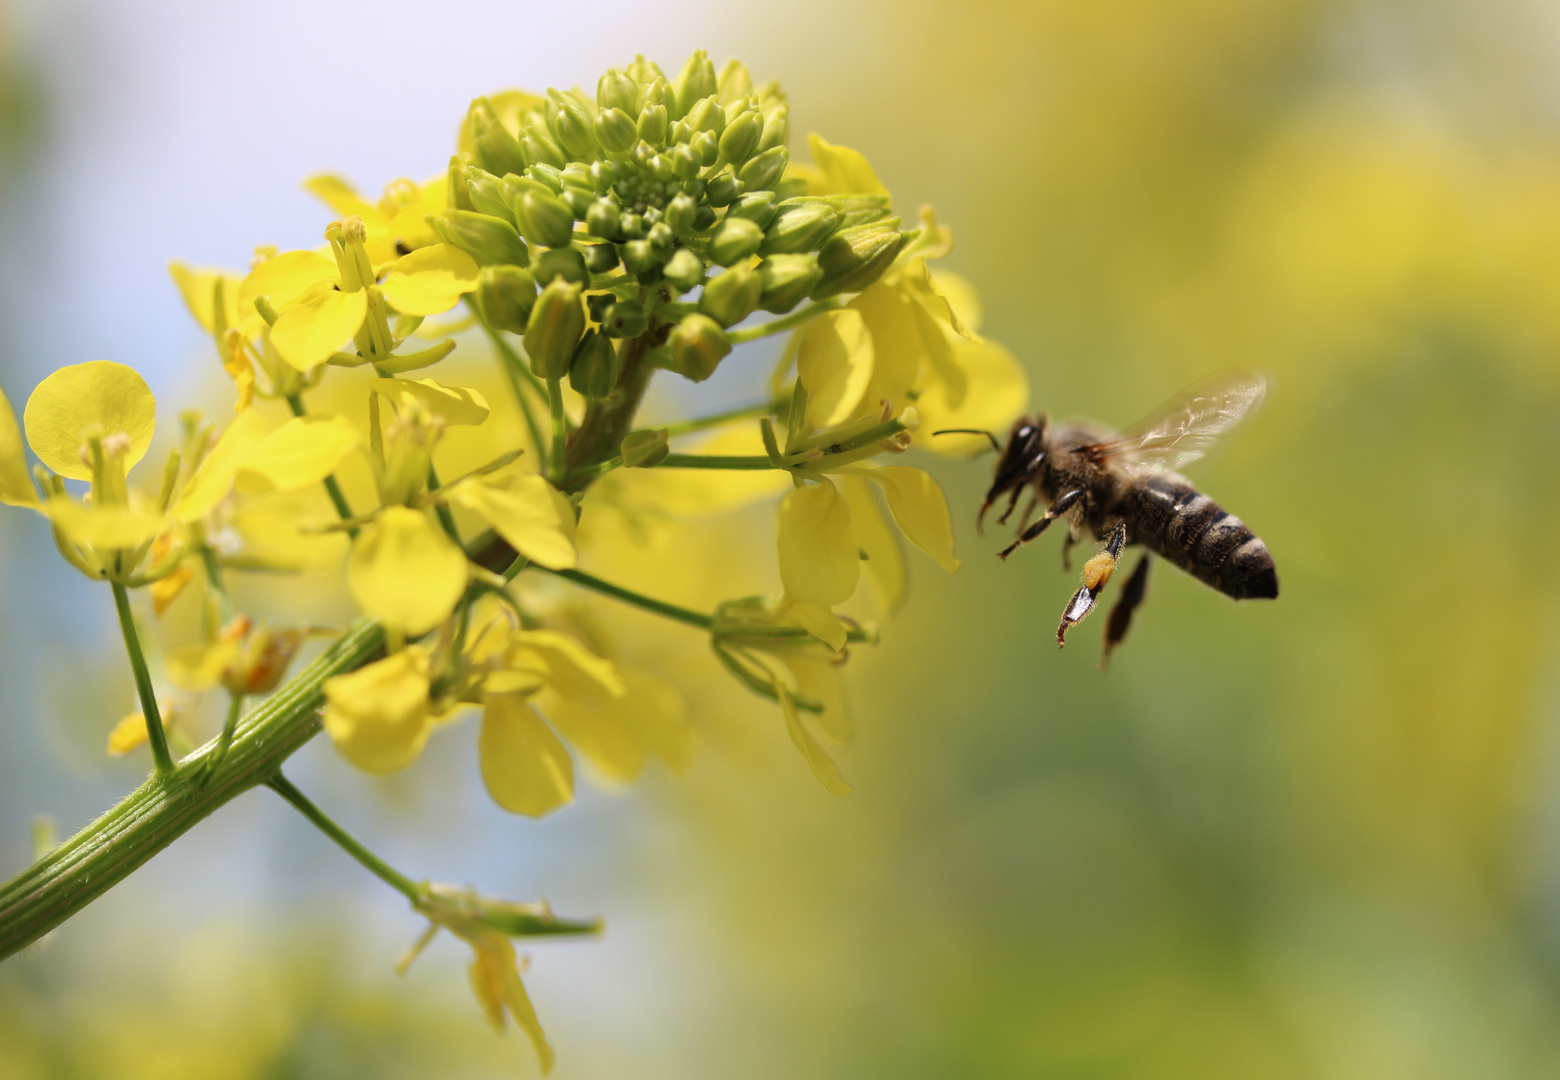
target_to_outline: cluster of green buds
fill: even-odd
[[[885,195],[809,196],[805,179],[788,175],[788,105],[777,83],[756,90],[744,65],[732,60],[720,70],[699,50],[672,80],[644,57],[601,76],[594,99],[579,90],[549,90],[545,99],[515,92],[474,100],[449,176],[450,208],[432,224],[443,240],[470,253],[482,269],[476,301],[488,325],[524,334],[534,374],[547,379],[568,375],[575,390],[592,400],[608,396],[621,371],[615,342],[665,328],[651,361],[698,381],[708,377],[731,347],[726,331],[758,309],[782,315],[804,302],[862,290],[889,269],[907,241]],[[702,287],[696,303],[678,298]]]

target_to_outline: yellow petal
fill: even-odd
[[[429,215],[438,216],[443,212],[442,186],[436,198],[432,198],[425,190],[423,200],[400,209],[387,225],[387,235],[393,242],[401,244],[406,250],[417,250],[440,243],[439,238],[427,221]]]
[[[481,773],[489,794],[498,805],[512,812],[537,818],[572,801],[574,766],[565,746],[521,696],[513,694],[489,694],[486,701],[479,739]]]
[[[1003,432],[1025,409],[1030,395],[1025,371],[1007,350],[994,342],[983,340],[979,342],[960,342],[954,348],[953,359],[963,372],[969,391],[957,406],[951,403],[947,388],[941,381],[933,381],[926,386],[915,404],[922,423],[913,438],[916,445],[947,455],[961,457],[986,446],[986,440],[979,435],[932,436],[932,432],[955,427]]]
[[[495,1031],[502,1033],[505,1027],[503,960],[500,950],[477,948],[472,962],[468,969],[468,975],[473,992],[486,1018]],[[510,945],[509,960],[513,961],[513,949]]]
[[[107,742],[107,753],[115,758],[124,756],[147,742],[149,737],[145,720],[142,712],[133,712],[120,719],[110,733]]]
[[[297,303],[283,312],[271,328],[270,341],[283,360],[298,371],[305,373],[324,362],[359,330],[367,313],[367,291],[341,292],[330,282],[316,282]]]
[[[840,744],[850,743],[854,736],[854,724],[840,676],[841,668],[838,661],[816,648],[785,648],[774,655],[792,676],[798,694],[821,705],[822,713],[810,714],[827,737]]]
[[[187,561],[181,563],[176,569],[155,581],[149,587],[155,615],[160,618],[194,578],[194,570]],[[154,566],[157,560],[154,546],[153,560]]]
[[[499,474],[467,479],[456,484],[447,495],[450,502],[464,507],[486,520],[515,550],[542,566],[552,569],[572,569],[578,561],[574,543],[576,527],[574,511],[568,499],[541,477],[516,470],[507,470]]]
[[[361,610],[410,635],[421,635],[441,623],[450,613],[466,587],[467,565],[464,553],[422,512],[404,507],[387,508],[357,536],[348,564],[348,585]]]
[[[67,497],[55,497],[46,502],[42,509],[64,536],[79,545],[103,550],[135,548],[154,539],[169,524],[163,516],[121,505],[100,506],[78,502]]]
[[[344,418],[337,416],[313,415],[290,419],[261,440],[242,464],[238,476],[240,490],[249,493],[263,493],[275,490],[294,490],[320,483],[337,468],[343,457],[357,446],[360,440],[359,432]]]
[[[522,631],[514,632],[510,640],[516,652],[529,651],[537,653],[546,667],[548,684],[566,697],[586,697],[600,692],[612,697],[621,697],[627,692],[614,664],[595,655],[576,639],[560,632],[548,630]]]
[[[605,777],[616,782],[629,782],[636,778],[651,753],[661,756],[678,775],[685,774],[698,750],[699,734],[687,721],[680,695],[666,683],[641,671],[622,672],[625,693],[617,697],[603,692],[573,697],[548,695],[547,714],[562,735]]]
[[[14,411],[7,397],[0,390],[0,502],[10,505],[37,508],[39,504],[36,492],[29,476],[24,446]]]
[[[491,937],[503,947],[489,946],[491,950],[503,957],[499,970],[504,1003],[518,1026],[527,1033],[537,1055],[543,1075],[549,1075],[555,1063],[555,1055],[546,1038],[532,1004],[520,978],[520,968],[514,956],[512,943],[496,934]]]
[[[847,643],[848,630],[844,624],[827,606],[787,596],[782,601],[775,615],[782,621],[801,628],[837,652],[843,649]]]
[[[916,384],[924,363],[929,362],[914,307],[914,300],[900,288],[877,281],[847,305],[861,314],[873,344],[874,362],[870,380],[861,395],[857,413],[877,411],[882,400],[888,400],[897,410],[909,401],[909,393]]]
[[[374,380],[369,384],[371,391],[379,393],[403,406],[418,402],[430,412],[442,417],[447,424],[455,426],[474,426],[482,424],[490,414],[490,409],[483,395],[474,389],[444,386],[432,379],[415,380],[388,378]]]
[[[232,641],[221,641],[210,644],[187,644],[169,649],[164,656],[168,679],[177,687],[194,692],[200,692],[214,688],[221,679],[225,669],[237,654],[238,644]]]
[[[244,554],[280,568],[300,569],[307,566],[339,566],[345,554],[349,540],[344,532],[307,533],[300,531],[300,525],[322,522],[335,518],[335,514],[322,489],[314,488],[244,502],[233,516],[232,523],[244,540]]]
[[[931,369],[930,375],[941,382],[950,405],[957,407],[966,399],[969,389],[964,370],[954,360],[953,343],[963,331],[956,322],[947,300],[936,290],[925,259],[915,259],[897,277],[897,287],[912,299],[911,311],[920,336],[926,359]]]
[[[827,607],[849,600],[856,587],[860,574],[859,549],[855,538],[849,506],[831,482],[824,482],[795,489],[782,501],[779,512],[777,535],[780,573],[788,596]]]
[[[476,290],[479,269],[471,256],[464,251],[451,245],[439,243],[420,248],[398,260],[380,287],[385,300],[402,314],[427,316],[447,311],[465,294]]]
[[[335,677],[325,682],[324,726],[340,753],[362,771],[377,774],[393,772],[412,762],[422,751],[432,725],[427,701],[430,687],[427,650],[413,646],[345,675]]]
[[[388,223],[386,215],[377,207],[363,199],[352,185],[343,178],[334,174],[317,174],[305,180],[303,187],[343,217],[355,216],[361,219],[370,231],[381,231]]]
[[[852,789],[842,776],[832,758],[805,726],[789,690],[782,686],[778,689],[787,730],[793,743],[802,754],[815,777],[829,793],[836,795],[847,795]]]
[[[43,380],[33,392],[24,411],[24,422],[30,447],[44,464],[63,477],[90,481],[92,471],[79,455],[88,435],[109,436],[122,433],[130,437],[130,450],[123,463],[126,471],[141,459],[149,446],[155,429],[155,401],[144,379],[131,367],[108,361],[93,361],[58,369]]]
[[[488,100],[503,125],[510,133],[518,136],[522,119],[525,115],[545,108],[546,99],[524,91],[511,89],[488,95]],[[458,152],[464,155],[472,155],[475,149],[468,114],[461,124],[457,144]]]
[[[908,578],[905,557],[898,536],[885,520],[877,499],[867,482],[855,474],[838,476],[850,510],[854,533],[857,543],[866,556],[864,572],[878,609],[886,614],[895,614],[901,609],[906,593]]]
[[[252,408],[239,413],[204,458],[172,509],[173,516],[180,522],[189,523],[204,517],[225,498],[238,471],[266,436],[269,425]]]
[[[816,134],[810,134],[808,138],[810,156],[822,177],[825,190],[813,194],[852,194],[889,196],[889,192],[881,183],[867,160],[860,152],[845,146],[831,144]]]
[[[266,296],[277,311],[282,311],[293,305],[312,287],[320,282],[338,283],[338,268],[333,258],[314,251],[298,250],[283,253],[261,263],[243,280],[238,291],[237,309],[240,319],[248,319],[255,313],[254,300],[260,296]]]
[[[967,335],[977,334],[983,321],[983,305],[973,284],[962,275],[940,268],[930,270],[934,289],[945,298],[953,317],[953,324],[956,330]]]
[[[949,573],[956,571],[961,563],[953,554],[954,543],[950,516],[945,496],[935,480],[923,470],[904,466],[889,466],[865,470],[861,473],[882,487],[894,519],[909,540],[932,557]]]
[[[873,341],[860,312],[848,308],[826,313],[813,319],[800,336],[797,358],[798,375],[808,392],[807,422],[815,428],[832,427],[850,417],[862,400],[862,396],[872,378],[874,363]]]
[[[224,325],[228,327],[236,326],[238,319],[238,297],[241,282],[238,275],[212,270],[197,270],[178,260],[169,263],[169,271],[193,317],[209,333],[215,333],[215,287],[219,281],[223,284]]]

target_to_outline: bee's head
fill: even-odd
[[[977,530],[981,530],[985,514],[997,499],[1010,492],[1015,503],[1023,485],[1037,470],[1045,456],[1046,416],[1042,416],[1020,418],[1011,429],[998,461],[992,485],[985,498],[977,519]]]

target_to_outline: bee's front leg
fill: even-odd
[[[1091,612],[1098,597],[1113,573],[1126,542],[1126,531],[1124,523],[1118,521],[1114,526],[1104,549],[1087,561],[1083,568],[1083,584],[1075,593],[1065,608],[1057,633],[1059,647],[1065,645],[1065,634],[1071,626],[1081,621]]]
[[[999,553],[999,557],[1005,560],[1016,549],[1030,542],[1042,534],[1052,521],[1064,514],[1085,495],[1084,489],[1076,489],[1063,494],[1051,505],[1040,519],[1023,531],[1015,541]]]

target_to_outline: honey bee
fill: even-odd
[[[1006,494],[1010,500],[998,523],[1006,523],[1026,487],[1032,492],[1017,525],[1018,537],[999,554],[1004,559],[1036,538],[1057,518],[1068,517],[1069,532],[1063,547],[1063,562],[1086,528],[1104,547],[1084,565],[1082,584],[1066,605],[1056,635],[1060,647],[1068,630],[1091,612],[1127,546],[1140,545],[1146,549],[1123,588],[1105,628],[1102,667],[1125,636],[1145,594],[1151,552],[1234,599],[1273,599],[1279,594],[1278,576],[1267,546],[1238,517],[1232,516],[1175,471],[1206,453],[1218,439],[1256,409],[1266,393],[1266,379],[1254,371],[1232,369],[1197,382],[1120,434],[1092,421],[1078,420],[1052,424],[1045,415],[1018,419],[1001,449],[994,478],[977,518],[978,530],[993,503]],[[1042,502],[1048,507],[1031,525],[1029,520]]]

